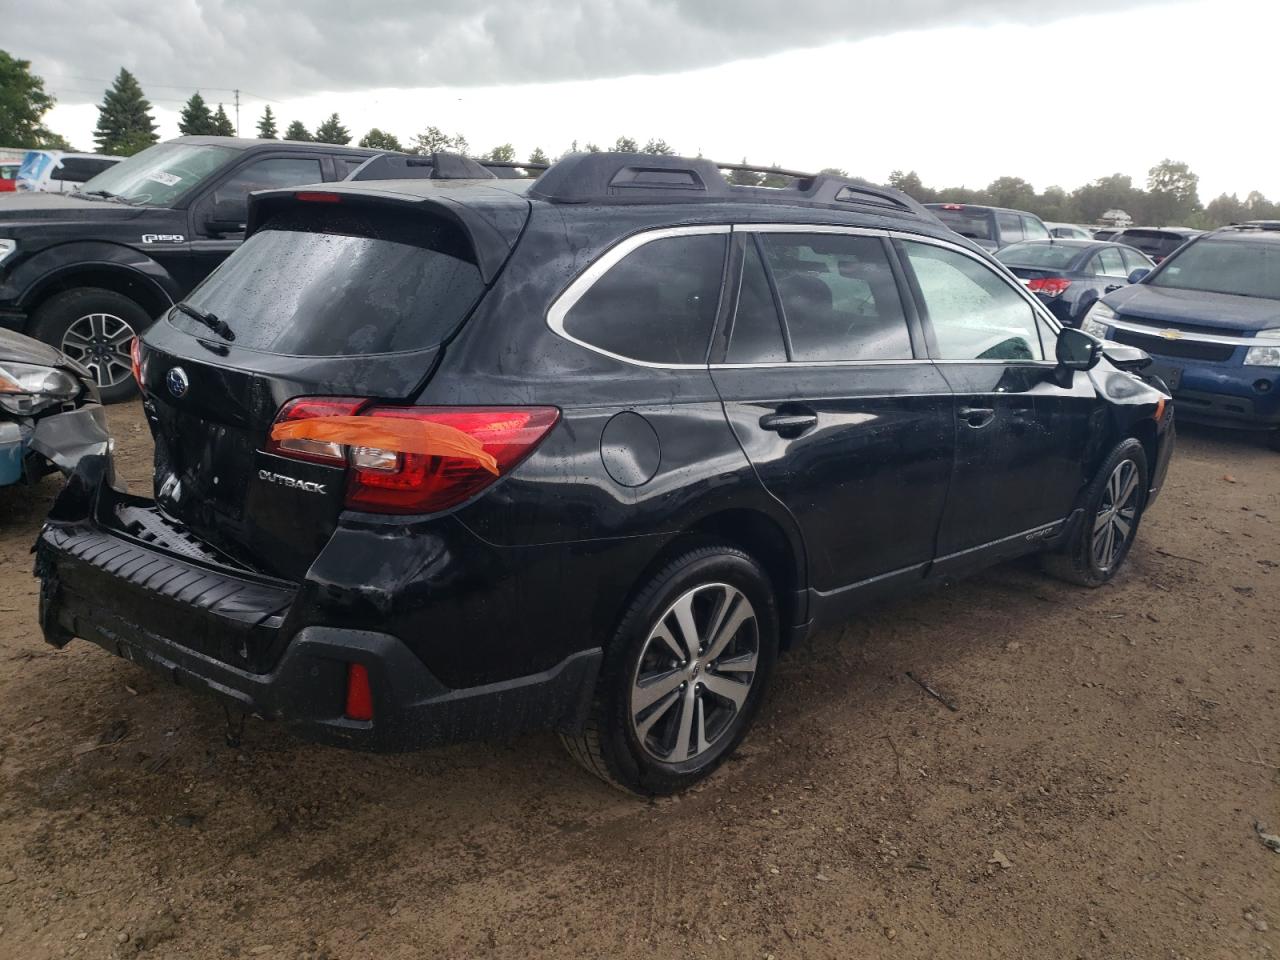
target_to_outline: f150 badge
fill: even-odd
[[[308,481],[303,481],[293,477],[261,468],[258,472],[259,479],[266,482],[299,490],[309,493],[325,494],[327,490],[326,484]]]
[[[185,236],[178,234],[157,234],[149,233],[141,235],[141,240],[144,244],[161,243],[181,243],[185,242]]]

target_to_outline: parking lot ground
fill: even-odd
[[[577,769],[550,734],[392,757],[353,754],[299,742],[277,726],[251,721],[239,751],[224,746],[221,709],[80,641],[56,652],[39,639],[28,550],[59,480],[0,497],[0,957],[347,958],[471,957],[956,958],[1238,958],[1280,956],[1280,858],[1255,835],[1255,820],[1280,831],[1280,459],[1256,439],[1185,427],[1165,493],[1146,520],[1129,569],[1115,584],[1090,593],[1045,578],[1028,563],[1007,565],[958,586],[883,606],[788,653],[757,727],[739,754],[708,782],[683,797],[647,803],[613,791]],[[111,409],[125,476],[149,488],[149,440],[137,404]],[[953,713],[904,676],[910,670],[959,707]]]

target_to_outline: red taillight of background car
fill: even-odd
[[[341,202],[341,197],[338,193],[327,192],[307,191],[295,192],[294,198],[299,201],[305,202],[326,203],[336,204]]]
[[[432,407],[374,407],[367,411],[367,416],[400,418],[451,427],[471,437],[496,461],[496,473],[478,461],[468,458],[395,452],[366,447],[353,447],[350,452],[351,471],[345,503],[350,508],[382,513],[404,514],[437,512],[463,502],[517,466],[537,445],[560,418],[558,409],[550,407],[494,408],[465,409]]]
[[[1032,292],[1052,297],[1061,296],[1071,286],[1071,281],[1065,278],[1053,277],[1031,279],[1026,286]]]
[[[320,417],[394,418],[446,429],[453,436],[463,435],[471,447],[484,455],[437,455],[358,445],[358,435],[370,432],[343,426],[348,442],[303,438],[267,439],[266,452],[310,462],[348,468],[345,505],[352,509],[391,514],[431,513],[450,508],[468,499],[514,468],[537,446],[560,417],[555,407],[476,408],[379,406],[358,398],[309,397],[292,400],[281,408],[274,424]]]

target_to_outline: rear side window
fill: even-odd
[[[579,341],[624,358],[659,364],[704,364],[718,306],[728,234],[701,234],[660,238],[633,250],[604,274],[570,307],[563,320],[563,332]]]
[[[1106,248],[1098,253],[1099,274],[1108,277],[1127,277],[1129,271],[1126,270],[1118,248]]]
[[[1050,235],[1048,231],[1039,220],[1029,217],[1021,217],[1025,236],[1029,240],[1039,240],[1048,239]]]
[[[1143,255],[1135,250],[1125,247],[1120,250],[1123,259],[1125,264],[1126,275],[1130,274],[1134,271],[1141,269],[1150,271],[1153,267],[1151,262]]]
[[[409,351],[438,345],[452,333],[469,313],[485,288],[469,242],[456,225],[416,212],[409,215],[324,205],[325,210],[296,210],[278,216],[250,237],[187,298],[188,303],[225,321],[236,334],[235,346],[279,354],[310,356],[358,355]],[[210,330],[184,314],[174,310],[168,322],[194,335],[209,338]]]
[[[804,362],[913,359],[907,322],[896,283],[880,238],[834,234],[759,234],[779,295],[792,348],[792,360]]]
[[[995,272],[973,259],[957,252],[917,242],[903,242],[908,260],[916,278],[939,349],[939,360],[1040,360],[1044,358],[1036,316],[1029,303]]]
[[[60,166],[56,166],[50,173],[50,180],[57,181],[84,183],[112,164],[109,162],[99,161],[87,158],[64,158]]]
[[[993,217],[989,211],[979,210],[969,210],[962,208],[931,207],[930,209],[948,228],[962,236],[972,239],[985,240],[995,239],[992,231]]]
[[[762,363],[787,361],[787,355],[776,305],[754,237],[748,236],[738,303],[726,359],[727,363]]]

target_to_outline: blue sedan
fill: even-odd
[[[1091,307],[1103,297],[1146,276],[1155,266],[1152,260],[1136,249],[1120,244],[1096,241],[1054,239],[1046,241],[1030,241],[1009,245],[994,255],[1025,283],[1064,325],[1077,327]]]

